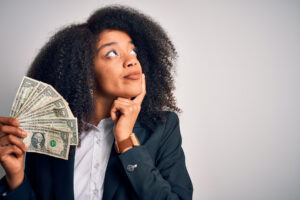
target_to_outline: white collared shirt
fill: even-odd
[[[76,148],[74,170],[74,194],[75,200],[87,200],[102,199],[103,193],[104,183],[104,179],[107,166],[111,151],[114,136],[113,132],[114,128],[114,123],[110,117],[101,120],[97,126],[90,124],[86,124],[91,128],[87,131],[83,131],[80,136],[81,142],[81,146]]]

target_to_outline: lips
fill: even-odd
[[[124,77],[124,78],[134,80],[140,79],[141,75],[141,72],[139,71],[134,71],[136,72],[132,72],[125,76]]]

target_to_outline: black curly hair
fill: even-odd
[[[133,41],[137,49],[137,57],[142,66],[142,70],[146,77],[146,94],[142,103],[141,110],[138,119],[143,126],[152,130],[158,122],[165,122],[165,118],[164,111],[183,112],[177,106],[173,91],[175,88],[173,74],[177,57],[177,53],[173,44],[165,32],[159,24],[137,10],[130,7],[119,5],[111,5],[96,10],[88,19],[86,23],[69,25],[58,31],[46,44],[40,51],[29,68],[27,76],[44,82],[52,85],[67,101],[74,115],[78,120],[79,132],[81,132],[83,127],[82,119],[89,116],[92,112],[93,108],[93,99],[91,92],[95,87],[93,67],[93,60],[96,54],[96,45],[98,41],[98,36],[104,29],[121,30],[129,34]]]

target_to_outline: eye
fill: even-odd
[[[137,54],[137,49],[135,48],[131,50],[130,53],[131,54]]]
[[[113,50],[109,52],[105,55],[109,57],[117,56],[117,54],[115,50]]]

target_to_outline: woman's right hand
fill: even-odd
[[[20,124],[18,120],[14,118],[8,117],[0,117],[0,162],[4,169],[6,173],[6,180],[10,189],[12,190],[19,186],[23,182],[24,176],[24,159],[25,153],[28,149],[21,139],[17,137],[26,138],[26,132],[19,128]]]

